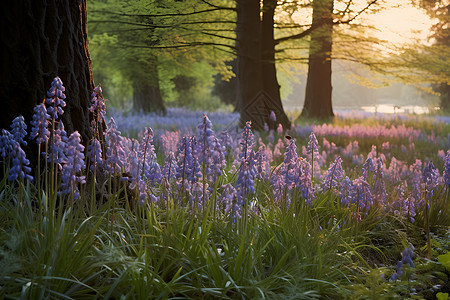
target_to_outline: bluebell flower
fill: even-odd
[[[439,173],[435,167],[432,161],[429,161],[428,163],[423,170],[422,175],[422,180],[424,184],[428,199],[432,198],[434,188],[437,186],[438,182]]]
[[[362,169],[363,171],[363,179],[366,180],[367,180],[368,174],[369,171],[373,172],[374,171],[373,160],[370,156],[365,162],[363,165]]]
[[[66,160],[66,147],[68,140],[67,134],[64,128],[64,124],[61,120],[58,124],[56,129],[53,135],[53,140],[50,145],[49,150],[49,154],[47,155],[47,159],[52,162],[58,165],[60,169],[62,168],[61,164]]]
[[[309,134],[309,139],[307,147],[307,152],[310,157],[312,160],[319,155],[319,147],[317,139],[314,133],[315,132],[311,132],[310,136]]]
[[[295,187],[300,191],[302,196],[305,200],[308,205],[312,205],[312,201],[313,201],[315,197],[314,193],[315,193],[312,181],[312,169],[311,165],[308,161],[303,158],[299,157],[297,161],[297,165],[295,169],[296,173],[295,178],[296,178],[295,183]]]
[[[273,122],[276,122],[277,118],[276,119],[276,115],[274,111],[270,111],[269,119]]]
[[[209,179],[213,187],[218,177],[222,175],[222,171],[226,164],[225,159],[225,155],[222,146],[217,138],[214,138],[211,143],[209,153],[210,151],[210,156],[208,164],[206,167],[206,172]]]
[[[164,161],[164,164],[161,170],[161,172],[162,176],[168,180],[175,178],[176,172],[176,163],[175,156],[173,152],[170,152],[167,156]]]
[[[270,168],[270,164],[267,158],[266,151],[266,149],[264,145],[262,145],[255,154],[255,163],[256,173],[255,178],[259,180],[261,180],[265,179],[268,175]]]
[[[344,171],[342,168],[342,158],[338,156],[333,163],[331,163],[326,175],[324,179],[322,184],[323,190],[329,190],[333,187],[338,186],[340,182],[344,176]]]
[[[209,161],[210,155],[210,150],[212,147],[212,143],[215,137],[215,134],[212,128],[212,123],[209,119],[205,113],[203,116],[202,122],[197,126],[198,130],[197,147],[198,147],[197,152],[198,150],[198,157],[200,164],[204,164],[207,165]]]
[[[106,156],[104,160],[104,164],[106,169],[113,174],[121,172],[121,167],[125,165],[125,161],[126,155],[124,150],[123,141],[123,136],[122,138],[121,133],[117,128],[117,126],[113,118],[111,118],[108,124],[107,129],[105,133],[106,149]]]
[[[252,151],[253,151],[253,147],[255,142],[254,139],[254,135],[251,129],[251,121],[247,121],[242,133],[242,137],[240,141],[241,149],[239,156],[238,155],[239,160],[243,159],[247,159]]]
[[[84,147],[81,143],[81,135],[76,131],[70,135],[67,143],[66,154],[66,160],[62,170],[61,181],[61,185],[62,193],[65,194],[73,193],[74,199],[78,199],[79,195],[78,184],[85,184],[85,176],[81,175],[78,175],[78,173],[85,169],[84,154],[83,155]]]
[[[238,202],[236,189],[229,183],[227,184],[222,186],[223,190],[222,194],[221,195],[221,202],[224,204],[225,208],[225,212],[229,214],[230,215],[232,219],[240,218],[241,216],[241,212],[243,204]]]
[[[12,150],[10,154],[11,162],[12,160],[12,165],[9,171],[8,180],[13,181],[18,178],[22,178],[32,182],[33,178],[32,176],[27,173],[31,173],[31,168],[28,166],[30,162],[26,157],[25,153],[18,142],[13,141],[12,146]]]
[[[402,253],[402,258],[397,264],[397,269],[395,273],[390,277],[390,281],[394,281],[400,278],[403,272],[402,270],[404,265],[406,264],[410,266],[408,267],[414,268],[415,266],[412,260],[412,259],[414,255],[414,247],[410,244]]]
[[[357,204],[358,209],[362,209],[366,208],[368,210],[371,206],[373,202],[373,199],[370,186],[364,178],[363,176],[362,176],[352,181],[353,187],[352,202]]]
[[[95,87],[93,92],[91,96],[92,97],[91,102],[91,106],[89,107],[89,111],[90,111],[92,115],[91,126],[91,130],[93,133],[93,137],[95,138],[99,138],[99,132],[98,128],[99,124],[101,124],[105,123],[105,114],[106,116],[105,108],[105,104],[102,92],[101,86],[99,85]]]
[[[255,171],[254,166],[252,162],[252,156],[246,159],[242,159],[240,165],[237,179],[235,184],[235,188],[237,192],[237,199],[239,203],[244,203],[247,199],[248,195],[255,192],[254,180],[255,176]]]
[[[42,103],[34,107],[34,114],[31,122],[32,128],[30,135],[30,139],[36,139],[36,144],[41,144],[47,142],[50,136],[50,130],[49,132],[48,127],[50,120],[50,115],[48,115],[45,105]]]
[[[386,202],[386,189],[384,180],[383,163],[382,159],[378,157],[377,163],[377,167],[375,171],[374,172],[374,184],[373,188],[372,193],[374,199],[378,205],[384,205]]]
[[[2,129],[2,133],[0,136],[0,156],[4,158],[10,154],[13,148],[13,143],[14,141],[12,136],[10,132],[4,129]]]
[[[231,149],[233,143],[233,139],[228,130],[224,130],[226,131],[222,131],[220,138],[220,142],[223,147],[224,152],[224,156],[226,157],[229,149]]]
[[[61,80],[59,77],[55,77],[52,82],[50,88],[47,92],[47,97],[46,101],[48,114],[54,119],[58,119],[58,115],[62,115],[64,113],[63,109],[66,105],[65,101],[66,97],[64,93],[65,89]]]
[[[284,177],[285,183],[284,181],[284,185],[289,191],[293,188],[295,184],[295,180],[297,179],[296,172],[297,162],[298,156],[296,151],[297,149],[295,142],[295,139],[291,139],[289,143],[284,154],[284,162],[280,170],[279,174]]]
[[[351,203],[353,194],[354,193],[353,189],[353,185],[351,180],[350,180],[348,176],[346,176],[341,182],[340,184],[339,195],[340,200],[343,205],[348,205]]]
[[[444,170],[443,175],[444,183],[448,185],[446,186],[450,186],[450,149],[445,156],[444,159]]]
[[[91,169],[93,169],[102,164],[102,151],[100,142],[99,142],[95,137],[89,145],[88,144],[87,153],[87,157],[91,163]]]
[[[13,121],[11,126],[11,130],[12,138],[20,144],[20,145],[27,146],[27,142],[24,139],[27,134],[26,129],[27,129],[27,125],[25,123],[23,116],[17,116]]]

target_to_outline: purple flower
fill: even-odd
[[[91,169],[92,169],[102,164],[102,151],[100,142],[99,142],[95,137],[89,145],[88,144],[87,153],[87,157],[91,163]]]
[[[25,123],[23,116],[17,116],[13,121],[11,127],[11,131],[12,137],[15,141],[24,146],[27,146],[27,142],[23,140],[27,134],[26,129],[27,129],[27,125]]]
[[[63,122],[61,120],[58,124],[58,126],[53,135],[53,140],[51,144],[50,145],[49,154],[47,155],[47,159],[51,162],[58,164],[61,170],[61,165],[66,159],[66,145],[68,141],[67,134],[64,128]]]
[[[365,177],[359,177],[353,181],[353,187],[352,202],[357,204],[358,209],[362,209],[366,208],[367,210],[370,209],[371,205],[372,205],[373,199],[370,186],[364,178]]]
[[[295,179],[296,177],[295,186],[301,192],[302,196],[305,200],[308,205],[312,205],[313,198],[315,198],[311,172],[312,172],[311,164],[303,158],[298,158],[297,165],[295,169],[296,172]]]
[[[32,175],[27,174],[31,172],[31,168],[28,166],[30,162],[26,157],[25,153],[20,146],[19,142],[13,141],[12,148],[10,155],[12,162],[12,166],[9,171],[8,180],[13,181],[18,178],[22,178],[32,182],[33,179]]]
[[[3,158],[9,155],[13,148],[13,143],[14,141],[12,136],[10,132],[4,129],[2,129],[2,133],[0,136],[0,153]]]
[[[65,89],[61,80],[59,77],[55,77],[51,84],[50,88],[47,92],[47,97],[46,101],[48,114],[54,119],[58,119],[58,115],[62,115],[64,112],[62,108],[66,106],[64,99],[67,99],[64,93]]]
[[[381,158],[378,158],[377,163],[377,167],[374,173],[374,180],[375,180],[372,192],[374,199],[378,205],[384,205],[386,201],[386,191],[384,179],[383,166],[383,162]]]
[[[239,159],[247,159],[252,151],[253,151],[254,141],[254,137],[253,133],[251,129],[251,121],[247,121],[242,133],[242,137],[240,142],[241,146],[241,151],[239,155]]]
[[[225,212],[229,213],[232,219],[239,218],[241,217],[241,211],[243,204],[238,202],[236,189],[229,183],[227,184],[222,186],[223,190],[222,194],[221,195],[221,201],[225,206]]]
[[[62,193],[65,194],[73,193],[74,199],[78,199],[79,195],[78,187],[78,183],[82,184],[85,183],[85,176],[81,176],[76,174],[85,169],[84,154],[83,155],[84,147],[81,143],[81,135],[76,131],[70,135],[67,143],[66,154],[66,160],[62,170],[61,183]]]
[[[266,149],[264,145],[263,144],[255,154],[255,163],[256,173],[255,178],[261,180],[265,179],[268,175],[268,170],[270,170],[270,166],[266,153]]]
[[[373,172],[374,171],[373,160],[370,156],[365,162],[363,165],[362,169],[363,171],[363,179],[366,180],[367,180],[368,174],[369,171]]]
[[[214,131],[212,129],[212,123],[209,119],[205,113],[203,116],[202,122],[197,126],[198,130],[198,137],[197,142],[198,150],[198,158],[200,163],[207,165],[209,161],[210,154],[210,150],[212,147],[212,143],[215,137]]]
[[[322,184],[323,189],[325,190],[329,190],[333,187],[338,186],[340,181],[341,181],[344,176],[344,171],[342,168],[342,158],[338,156],[333,163],[331,163],[329,168]]]
[[[444,159],[444,169],[443,176],[445,184],[448,184],[446,185],[450,186],[450,149],[445,156]]]
[[[50,119],[50,115],[48,115],[45,105],[42,103],[36,106],[35,106],[34,110],[35,114],[34,114],[31,122],[32,128],[30,135],[30,139],[36,139],[36,144],[41,144],[47,142],[49,138],[50,134],[48,127]]]
[[[343,205],[347,205],[351,203],[353,194],[354,191],[352,182],[347,175],[341,182],[340,184],[339,195],[340,200]]]
[[[104,161],[105,167],[109,172],[114,173],[121,173],[121,168],[125,163],[125,159],[126,155],[124,150],[123,141],[123,136],[122,138],[121,133],[117,128],[117,126],[113,118],[111,118],[109,123],[105,134],[106,146],[106,158]]]
[[[439,173],[435,167],[432,161],[429,161],[427,165],[425,167],[422,173],[422,178],[427,196],[428,199],[431,199],[433,195],[434,188],[437,186],[438,182]]]
[[[248,195],[255,192],[254,184],[255,172],[253,162],[253,155],[251,152],[251,156],[246,159],[242,159],[240,165],[237,179],[235,184],[235,188],[237,192],[237,199],[239,203],[244,203],[247,199]]]
[[[220,142],[224,149],[224,156],[226,157],[229,149],[231,149],[233,142],[233,140],[228,130],[226,130],[221,133],[221,135]]]
[[[170,178],[175,178],[176,172],[176,163],[175,156],[173,152],[170,152],[167,156],[164,161],[164,165],[162,168],[161,172],[162,176],[168,180],[172,179]]]
[[[91,105],[89,109],[90,112],[92,113],[91,128],[94,138],[99,134],[98,125],[101,124],[105,123],[105,114],[106,116],[105,108],[105,104],[102,92],[101,86],[99,85],[95,87],[93,92],[91,96],[92,97],[91,101]]]
[[[410,244],[402,253],[402,258],[397,264],[397,269],[395,273],[390,277],[390,281],[394,281],[400,278],[403,272],[402,269],[404,264],[410,265],[408,266],[412,268],[414,268],[415,267],[413,262],[412,259],[414,255],[414,247]]]
[[[270,113],[269,117],[270,121],[275,122],[276,122],[277,118],[276,119],[276,115],[274,111],[270,111]]]

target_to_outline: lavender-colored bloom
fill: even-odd
[[[384,179],[383,166],[383,162],[381,158],[378,158],[377,163],[377,167],[374,173],[374,184],[373,188],[372,193],[374,199],[378,205],[384,205],[386,202],[386,191]]]
[[[123,141],[123,136],[122,138],[121,133],[117,128],[117,126],[113,118],[111,118],[109,123],[105,134],[106,148],[107,149],[106,153],[106,157],[104,160],[105,167],[109,172],[114,173],[120,173],[122,167],[125,163],[125,159],[126,155],[124,150]]]
[[[197,142],[198,150],[198,159],[201,164],[208,164],[209,159],[210,155],[210,150],[212,147],[212,143],[215,137],[214,131],[212,129],[212,123],[209,119],[205,113],[203,116],[202,122],[197,126],[198,130],[198,137]]]
[[[93,92],[91,96],[92,97],[91,101],[91,105],[89,109],[89,110],[92,114],[91,129],[95,138],[98,133],[98,124],[106,123],[105,122],[105,114],[106,116],[105,108],[105,104],[102,92],[101,86],[99,85],[95,87]]]
[[[276,115],[274,111],[271,111],[269,117],[269,118],[272,122],[276,122],[276,119],[277,121]]]
[[[240,142],[241,146],[241,151],[239,155],[239,159],[247,159],[253,150],[254,143],[254,137],[253,133],[251,129],[251,121],[247,121],[242,133],[242,137]]]
[[[313,159],[319,155],[319,147],[317,139],[314,133],[315,132],[311,132],[308,143],[307,150],[308,155]]]
[[[48,114],[54,119],[58,119],[58,115],[62,115],[64,112],[62,108],[66,106],[64,99],[67,99],[64,93],[65,89],[61,80],[59,77],[55,77],[51,84],[50,88],[47,92],[47,97],[46,101]]]
[[[201,167],[195,157],[195,149],[196,141],[195,137],[190,138],[186,137],[183,137],[179,145],[177,159],[178,157],[176,172],[176,179],[182,179],[183,182],[187,180],[191,183],[196,182],[198,178],[202,176],[201,171]]]
[[[3,158],[9,155],[13,148],[13,143],[14,141],[12,136],[10,132],[4,129],[2,129],[2,133],[0,136],[0,153]]]
[[[400,278],[403,272],[402,269],[404,264],[406,264],[410,266],[408,267],[414,268],[415,266],[412,260],[412,259],[414,255],[414,247],[410,244],[402,253],[402,258],[397,264],[397,269],[395,273],[390,277],[390,281],[394,281]]]
[[[68,141],[67,134],[64,128],[64,124],[61,120],[58,124],[58,126],[53,135],[53,140],[50,145],[49,152],[48,156],[47,154],[47,159],[51,162],[58,164],[59,168],[62,169],[61,165],[66,159],[66,145]]]
[[[161,170],[161,172],[162,176],[168,180],[172,179],[170,178],[175,178],[176,172],[176,163],[175,156],[173,152],[170,152],[167,156],[164,161],[164,165]]]
[[[268,170],[270,169],[270,165],[266,154],[266,149],[264,145],[263,144],[255,154],[255,163],[256,173],[255,178],[261,180],[262,180],[266,178],[268,174]]]
[[[31,122],[32,128],[30,135],[30,139],[36,139],[36,144],[41,144],[47,142],[49,138],[50,134],[48,127],[50,119],[50,115],[48,115],[45,105],[42,103],[36,106],[35,106],[34,110],[35,114],[34,114]]]
[[[91,163],[91,169],[92,169],[102,164],[102,151],[100,142],[99,142],[95,137],[89,145],[88,144],[87,153],[87,157]]]
[[[352,181],[350,180],[348,176],[346,176],[341,182],[340,184],[339,195],[340,200],[343,205],[348,205],[351,203],[353,194],[354,192]]]
[[[446,186],[450,186],[450,149],[445,156],[444,159],[444,170],[443,175],[444,183],[448,185]]]
[[[27,142],[24,139],[27,134],[26,129],[27,129],[27,125],[25,123],[23,116],[17,116],[13,121],[11,127],[11,131],[12,137],[15,141],[24,146],[27,146]]]
[[[194,209],[199,209],[202,207],[203,195],[203,191],[207,192],[207,186],[203,187],[203,183],[199,182],[196,182],[192,184],[190,198],[191,206],[194,207],[196,208]],[[206,194],[205,197],[207,196]]]
[[[366,180],[367,180],[368,174],[369,171],[373,172],[374,171],[373,160],[371,157],[367,158],[367,159],[363,165],[362,169],[363,173],[363,179]]]
[[[66,160],[62,170],[61,183],[62,193],[66,194],[73,193],[74,199],[79,198],[78,183],[82,184],[85,183],[85,176],[80,176],[76,174],[80,172],[85,169],[84,156],[83,152],[85,147],[81,143],[81,137],[79,133],[75,130],[69,137],[66,150]]]
[[[296,168],[294,169],[296,173],[295,177],[296,179],[294,187],[298,189],[301,193],[303,197],[308,205],[312,205],[313,198],[315,198],[311,172],[312,172],[311,164],[303,158],[298,158]]]
[[[233,144],[233,139],[229,132],[226,130],[221,133],[220,142],[224,149],[224,155],[226,158],[229,149],[231,149]]]
[[[18,142],[13,141],[12,146],[12,150],[10,155],[12,162],[12,166],[9,171],[8,180],[13,181],[18,178],[22,178],[32,182],[33,178],[32,176],[27,173],[31,173],[31,168],[28,166],[30,162],[26,157],[25,153]]]
[[[237,192],[235,188],[229,183],[227,184],[222,186],[223,190],[223,192],[221,196],[221,201],[225,206],[225,212],[229,213],[230,215],[233,219],[242,217],[241,216],[241,211],[243,204],[238,201],[237,196]]]
[[[291,190],[295,184],[297,178],[296,174],[297,162],[298,156],[296,151],[297,149],[295,142],[295,139],[291,139],[286,149],[285,154],[284,163],[280,170],[279,174],[284,177],[284,186],[289,190]]]
[[[438,182],[439,173],[437,169],[435,167],[432,161],[429,161],[427,165],[425,167],[422,173],[422,178],[424,185],[425,190],[427,194],[427,199],[431,199],[433,195],[434,188],[437,186]]]
[[[237,193],[237,198],[239,203],[244,203],[247,199],[248,195],[255,192],[254,181],[255,175],[255,171],[252,158],[253,154],[251,153],[251,157],[247,158],[246,160],[242,159],[239,169],[238,176],[236,181],[235,186]]]
[[[340,181],[341,181],[344,176],[344,171],[342,168],[342,158],[338,156],[333,163],[331,163],[326,175],[322,184],[322,186],[324,190],[328,190],[332,188],[333,187],[338,186]]]
[[[211,143],[209,153],[210,151],[210,156],[208,165],[206,167],[206,171],[207,175],[213,186],[220,175],[222,175],[222,170],[225,166],[226,165],[224,152],[223,153],[223,148],[218,139],[214,138]]]
[[[371,206],[373,201],[373,197],[372,197],[370,185],[367,182],[363,177],[359,177],[353,181],[353,187],[352,202],[357,204],[358,208],[362,209],[366,208],[368,210]]]

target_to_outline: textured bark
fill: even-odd
[[[302,112],[302,116],[314,118],[329,118],[334,116],[332,105],[331,59],[332,47],[333,15],[333,0],[313,0],[313,16],[312,27],[318,27],[311,34],[311,38],[309,52],[308,72],[304,106]]]
[[[262,130],[265,123],[270,124],[273,129],[279,122],[286,128],[290,128],[290,123],[284,111],[280,96],[280,87],[277,81],[275,59],[275,43],[273,34],[274,22],[274,13],[277,3],[275,0],[265,0],[262,12],[260,0],[237,0],[237,6],[236,46],[237,52],[237,110],[241,116],[240,120],[242,126],[247,121],[252,121],[252,127],[256,130]],[[277,116],[277,123],[271,123],[269,119],[270,111],[274,111]],[[264,18],[261,21],[261,12]]]
[[[253,102],[262,89],[261,62],[261,54],[259,50],[261,47],[260,0],[241,0],[237,2],[237,16],[236,37],[237,41],[236,45],[237,51],[237,109],[240,113],[240,121],[242,126],[247,121],[252,121],[254,126],[261,123],[262,116],[254,109]]]
[[[0,112],[0,127],[9,129],[12,119],[19,115],[23,115],[28,123],[31,119],[34,106],[43,101],[54,77],[59,76],[63,82],[66,89],[67,105],[62,119],[68,132],[78,130],[82,136],[84,144],[88,141],[89,131],[89,111],[90,95],[94,86],[91,68],[91,62],[88,49],[86,0],[79,1],[69,0],[22,0],[20,1],[3,1],[0,5],[0,29],[2,33],[0,37],[0,98],[3,108]]]
[[[275,56],[274,24],[274,17],[277,4],[277,0],[264,0],[263,3],[262,26],[262,80],[264,89],[270,97],[270,101],[267,102],[267,110],[275,112],[277,119],[275,123],[269,119],[269,115],[266,116],[265,121],[271,129],[276,129],[281,122],[284,128],[290,128],[291,124],[283,108],[280,93],[280,86],[277,79]]]

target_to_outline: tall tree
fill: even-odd
[[[0,5],[0,29],[2,33],[0,37],[0,99],[3,107],[0,113],[0,128],[9,128],[11,122],[17,115],[22,114],[27,121],[31,120],[34,106],[43,101],[50,84],[54,77],[59,76],[62,80],[66,89],[67,105],[63,117],[63,121],[68,131],[78,130],[83,138],[84,142],[88,142],[89,130],[89,111],[90,95],[94,86],[91,69],[91,62],[88,48],[86,0],[75,1],[69,0],[23,0],[21,1],[3,1]]]
[[[302,116],[320,118],[334,117],[332,106],[332,59],[333,27],[333,14],[334,0],[313,0],[313,14],[311,28],[317,28],[310,33],[309,57],[306,89],[305,96],[305,100],[302,112]]]
[[[281,123],[286,128],[290,128],[290,122],[284,111],[279,91],[280,87],[277,81],[275,59],[274,18],[277,1],[273,0],[264,0],[262,8],[259,0],[237,0],[236,39],[237,67],[237,110],[241,115],[241,124],[245,124],[246,121],[252,121],[255,129],[259,130],[263,129],[265,123],[270,124],[269,116],[271,111],[275,112],[277,116],[277,123]]]

